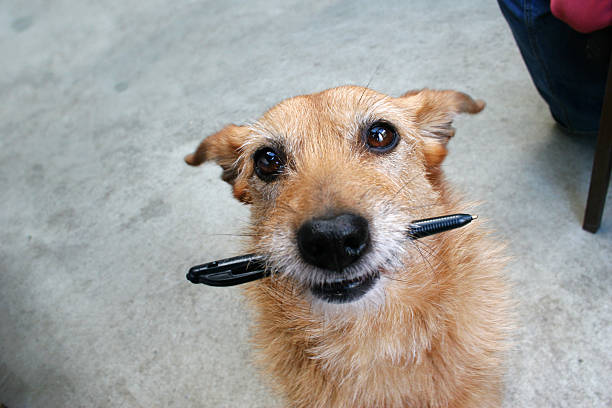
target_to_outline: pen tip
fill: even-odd
[[[471,218],[472,216],[472,220],[474,220],[478,219],[478,215],[472,215]]]

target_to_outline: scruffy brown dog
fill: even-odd
[[[467,227],[415,241],[407,238],[406,232],[411,220],[466,211],[466,207],[451,193],[439,168],[447,152],[446,145],[455,132],[450,123],[457,113],[478,113],[485,104],[457,91],[413,90],[396,99],[362,87],[347,86],[289,99],[270,109],[261,119],[249,126],[230,125],[202,141],[196,152],[184,158],[190,166],[214,159],[223,169],[223,179],[232,185],[235,198],[252,206],[250,251],[268,255],[273,276],[247,285],[246,293],[257,314],[255,337],[261,363],[270,373],[291,407],[497,407],[501,405],[502,365],[507,342],[510,304],[501,271],[504,262],[500,249],[475,222]]]

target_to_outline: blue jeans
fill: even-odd
[[[539,93],[548,104],[553,117],[562,127],[572,132],[594,132],[598,131],[610,53],[610,28],[589,34],[581,34],[551,14],[549,0],[497,0],[502,12],[509,25],[533,81]]]

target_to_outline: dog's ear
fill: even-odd
[[[485,102],[481,100],[475,100],[465,93],[449,90],[438,90],[421,89],[407,92],[401,97],[408,107],[419,132],[424,142],[424,153],[426,164],[431,175],[435,178],[439,173],[439,167],[448,153],[446,146],[451,137],[455,135],[455,130],[452,126],[452,122],[455,116],[460,113],[467,113],[474,114],[480,112],[485,106]]]
[[[206,161],[212,160],[221,166],[223,170],[222,179],[233,186],[233,195],[240,201],[244,203],[250,203],[251,199],[246,181],[240,178],[237,163],[240,153],[240,149],[245,142],[249,132],[247,127],[230,124],[226,126],[218,132],[205,138],[200,144],[194,153],[188,154],[184,159],[186,163],[192,166],[197,166]]]

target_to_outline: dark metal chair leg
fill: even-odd
[[[600,227],[603,212],[612,169],[612,58],[610,58],[610,64],[607,77],[606,90],[603,103],[597,142],[588,197],[583,225],[583,229],[595,233]]]

